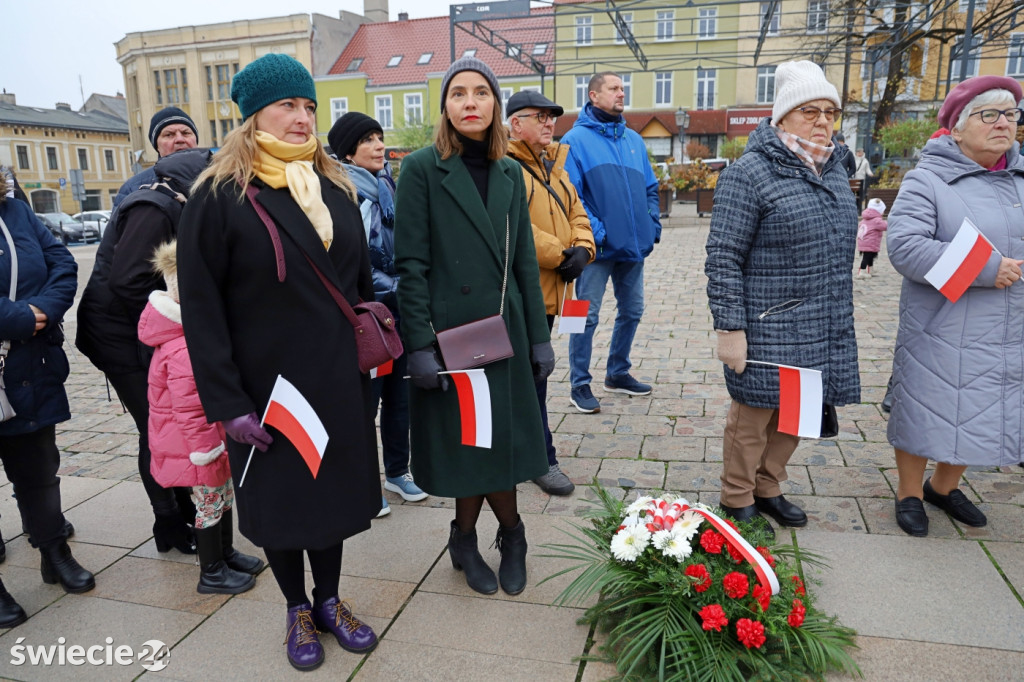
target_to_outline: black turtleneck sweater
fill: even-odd
[[[489,147],[489,141],[477,141],[456,132],[457,137],[463,148],[461,159],[469,172],[485,206],[487,202],[489,168],[490,164],[487,154]]]
[[[616,123],[622,120],[622,116],[619,114],[610,114],[596,106],[592,106],[591,112],[596,120],[603,123]]]

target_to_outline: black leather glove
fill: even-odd
[[[563,250],[562,252],[565,258],[561,264],[557,268],[559,274],[564,282],[570,282],[576,279],[580,275],[590,259],[589,253],[584,247],[578,246],[574,246]]]
[[[532,345],[530,358],[535,382],[539,382],[547,378],[553,371],[555,364],[555,357],[551,343],[548,341]]]
[[[428,347],[408,353],[407,367],[412,383],[418,388],[426,390],[440,389],[447,390],[448,386],[448,380],[446,375],[439,375],[438,372],[445,370],[434,347]]]

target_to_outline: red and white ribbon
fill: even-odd
[[[740,553],[747,562],[751,564],[760,584],[766,589],[770,589],[772,595],[778,594],[780,590],[778,578],[765,557],[745,540],[738,531],[712,512],[690,507],[689,509],[701,515],[719,532],[723,534],[727,542]]]

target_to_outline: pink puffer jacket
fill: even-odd
[[[872,252],[877,253],[880,249],[881,241],[883,233],[887,230],[887,223],[877,210],[868,208],[864,211],[860,222],[858,226],[857,249],[862,252]]]
[[[204,485],[221,486],[229,479],[230,471],[225,445],[225,434],[221,424],[208,424],[199,397],[181,323],[180,306],[165,291],[153,291],[139,321],[139,337],[142,342],[156,349],[149,371],[149,442],[151,453],[151,471],[156,481],[163,487]]]

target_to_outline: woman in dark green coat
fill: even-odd
[[[465,570],[469,587],[484,594],[496,593],[499,581],[478,552],[475,526],[485,498],[499,521],[496,544],[502,556],[498,574],[503,591],[516,595],[526,587],[526,532],[517,510],[515,484],[541,476],[548,468],[534,381],[551,373],[554,363],[522,175],[517,163],[506,158],[507,138],[502,122],[500,92],[494,73],[478,59],[462,58],[451,65],[442,82],[442,114],[433,145],[404,158],[396,198],[395,240],[399,306],[410,374],[411,464],[417,483],[430,494],[456,498],[456,517],[452,524],[448,548],[455,568]],[[462,445],[459,403],[437,350],[434,333],[499,313],[506,262],[506,230],[508,255],[503,316],[514,351],[513,357],[484,366],[491,402],[492,441],[489,449]]]

